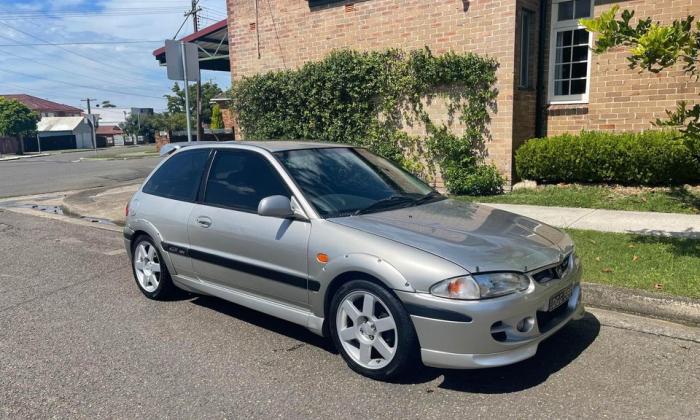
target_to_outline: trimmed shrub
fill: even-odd
[[[694,157],[681,135],[674,131],[649,131],[635,133],[584,132],[577,134],[567,134],[546,138],[531,139],[518,149],[515,157],[517,174],[523,179],[530,179],[548,183],[565,182],[614,183],[626,185],[674,185],[686,183],[697,183],[700,179],[700,165]]]

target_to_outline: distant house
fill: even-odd
[[[97,147],[106,147],[113,146],[116,144],[124,144],[123,131],[119,126],[115,125],[99,125],[96,132]]]
[[[81,116],[75,117],[45,117],[40,120],[37,125],[37,138],[40,143],[42,151],[47,150],[74,149],[89,149],[93,147],[92,138],[92,130],[86,118]],[[33,142],[27,142],[26,144],[31,147]]]
[[[153,108],[103,108],[95,107],[90,112],[98,116],[98,129],[97,133],[98,139],[98,147],[115,145],[134,144],[137,139],[126,136],[120,127],[126,122],[127,118],[133,115],[140,117],[154,114]],[[101,144],[100,135],[109,136],[107,128],[103,129],[102,127],[107,127],[114,132],[112,139],[113,143]],[[87,109],[83,112],[87,115]],[[103,137],[102,140],[109,140]],[[119,130],[118,134],[115,130]]]
[[[25,94],[8,94],[6,95],[0,95],[3,98],[16,100],[23,104],[36,113],[42,118],[47,117],[78,117],[83,114],[83,110],[71,106],[54,102],[48,100]]]

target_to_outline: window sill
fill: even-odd
[[[552,100],[550,99],[548,103],[550,105],[588,105],[590,101],[586,100]]]

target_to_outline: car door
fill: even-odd
[[[163,250],[167,253],[177,274],[195,278],[191,262],[186,250],[189,242],[187,222],[195,202],[211,150],[207,148],[180,151],[166,160],[147,181],[133,203],[131,210],[133,215],[142,223],[147,223],[158,232]]]
[[[215,152],[199,202],[192,210],[188,224],[191,256],[194,269],[200,280],[214,282],[220,285],[254,293],[266,297],[304,307],[308,306],[307,244],[310,231],[310,222],[259,216],[257,212],[258,204],[263,198],[274,195],[291,196],[290,190],[267,156],[254,150],[226,148]]]

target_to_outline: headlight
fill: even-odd
[[[497,272],[495,273],[477,274],[473,275],[444,280],[432,286],[430,290],[431,294],[436,296],[454,299],[474,300],[501,296],[520,291],[526,290],[530,284],[529,278],[523,274],[506,272]]]

